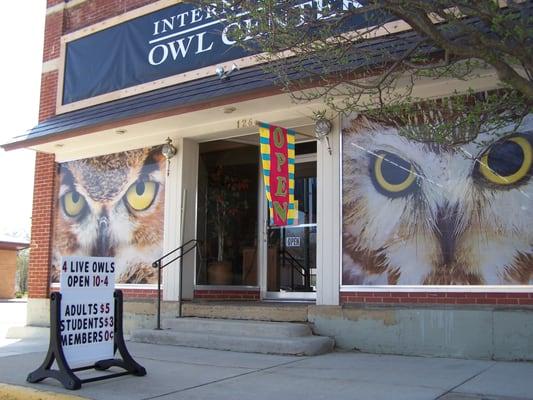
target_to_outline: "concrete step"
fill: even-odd
[[[163,320],[164,330],[153,330],[145,329],[134,331],[131,337],[131,341],[157,344],[182,346],[231,351],[256,353],[311,356],[331,352],[334,346],[334,340],[328,337],[313,336],[308,326],[304,324],[294,323],[284,323],[219,319],[187,318]]]
[[[293,337],[310,336],[312,333],[308,325],[301,323],[285,323],[257,321],[233,320],[210,319],[204,318],[174,318],[162,320],[162,325],[163,329],[167,329],[184,332],[197,332],[209,334],[219,334],[229,336],[242,336],[281,337],[279,336]]]
[[[244,302],[226,302],[222,303],[208,302],[203,303],[187,302],[183,303],[183,316],[188,317],[194,317],[245,320],[276,321],[279,322],[306,322],[308,318],[308,309],[310,305],[302,303],[254,302],[246,301]]]
[[[334,346],[334,340],[328,337],[313,336],[277,338],[271,337],[265,337],[233,336],[188,332],[181,332],[169,330],[149,330],[145,329],[135,331],[131,337],[131,341],[155,344],[183,346],[220,350],[255,353],[308,356],[323,354],[332,351]]]

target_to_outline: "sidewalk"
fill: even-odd
[[[15,355],[29,352],[42,351],[43,347],[43,339],[35,338],[30,338],[23,341],[19,339],[6,339],[6,335],[10,327],[23,327],[26,323],[26,308],[27,304],[25,300],[12,299],[14,300],[0,300],[0,357]],[[0,384],[2,380],[2,375],[0,375]],[[0,358],[0,365],[2,362],[2,358]],[[44,342],[48,341],[45,337]]]
[[[208,400],[278,400],[350,399],[359,400],[516,400],[533,399],[533,363],[520,363],[362,354],[354,352],[340,352],[314,357],[275,356],[144,344],[128,342],[128,348],[137,361],[147,369],[148,374],[144,377],[127,376],[100,382],[87,383],[78,391],[66,391],[56,380],[48,379],[38,384],[29,384],[25,381],[27,374],[39,366],[44,358],[48,343],[47,336],[17,340],[7,340],[0,331],[0,400],[60,398],[53,393],[73,395],[93,399],[113,399]],[[54,393],[25,392],[20,386]],[[78,373],[81,378],[96,374],[88,371]]]
[[[0,382],[9,384],[97,399],[169,399],[230,399],[235,400],[310,399],[412,400],[533,399],[533,364],[392,356],[340,352],[314,357],[298,357],[263,355],[133,343],[128,343],[129,350],[148,372],[146,377],[127,376],[110,380],[85,384],[80,391],[66,391],[54,380],[48,379],[39,384],[29,384],[25,382],[26,375],[40,364],[45,354],[46,344],[41,340],[41,352],[35,352],[35,342],[28,341],[27,353],[22,351],[26,339],[18,343],[17,354],[0,357]],[[83,372],[79,377],[87,377],[94,372]],[[7,345],[7,351],[0,354],[7,354],[11,345]],[[0,386],[0,400],[3,390]]]

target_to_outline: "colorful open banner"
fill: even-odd
[[[297,207],[294,196],[295,146],[295,131],[276,126],[263,123],[259,123],[260,143],[264,181],[270,214],[270,226],[283,226],[295,224],[297,219]]]

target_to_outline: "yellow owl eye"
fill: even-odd
[[[158,190],[158,183],[151,181],[145,181],[139,180],[131,185],[126,194],[125,197],[127,205],[136,211],[143,211],[149,208],[152,204],[154,200]]]
[[[76,191],[71,191],[64,194],[61,200],[64,212],[70,217],[76,217],[80,215],[86,206],[86,202],[85,198]]]
[[[383,151],[377,153],[376,157],[372,157],[370,170],[372,181],[376,189],[381,193],[390,197],[397,197],[405,195],[411,192],[417,187],[416,182],[416,171],[412,163],[396,155]]]
[[[522,136],[515,136],[493,144],[479,159],[479,171],[484,178],[491,183],[504,186],[513,184],[518,182],[528,175],[531,169],[533,162],[533,153],[531,144],[528,139]]]

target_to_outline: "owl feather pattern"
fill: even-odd
[[[397,128],[368,119],[362,115],[344,120],[343,133],[343,285],[484,285],[533,284],[532,188],[531,173],[533,165],[533,117],[526,118],[518,130],[501,132],[497,140],[487,133],[480,133],[474,141],[459,145],[440,145],[414,141],[398,134]]]
[[[58,281],[60,257],[65,256],[104,256],[115,257],[117,265],[117,283],[154,283],[155,275],[151,263],[160,256],[162,251],[164,214],[164,160],[158,147],[149,149],[142,149],[68,162],[60,165],[58,203],[56,208],[52,273],[52,281]]]

